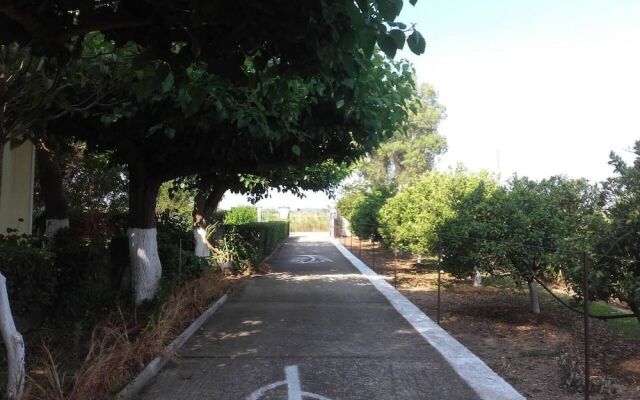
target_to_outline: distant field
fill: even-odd
[[[290,232],[324,232],[329,230],[329,211],[291,211],[290,216]]]

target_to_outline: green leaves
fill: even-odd
[[[379,230],[378,213],[388,199],[395,194],[395,188],[383,185],[373,187],[369,189],[356,187],[349,190],[337,203],[337,207],[341,215],[347,218],[354,233],[361,238],[367,238],[372,237],[380,239]]]
[[[394,58],[397,51],[398,50],[403,48],[405,44],[405,39],[410,49],[414,54],[419,55],[425,53],[426,42],[423,36],[415,28],[408,38],[405,38],[405,33],[400,29],[393,29],[386,33],[382,33],[378,38],[378,44],[381,50],[390,58]],[[389,26],[404,26],[404,24],[398,23],[394,23]]]
[[[402,9],[403,5],[403,0],[378,0],[377,2],[378,10],[381,16],[384,20],[393,21],[400,13]]]
[[[161,87],[162,92],[165,93],[169,92],[173,87],[174,85],[174,76],[173,74],[170,70],[162,82]]]
[[[426,46],[426,42],[422,35],[416,30],[414,30],[411,35],[407,38],[407,43],[410,49],[414,54],[419,55],[424,53]]]
[[[396,41],[390,34],[386,34],[378,38],[378,44],[380,48],[389,58],[394,59],[397,49]]]
[[[394,29],[389,32],[389,36],[393,39],[395,47],[398,49],[402,49],[404,47],[405,41],[405,33],[398,29]]]

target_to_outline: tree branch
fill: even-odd
[[[102,20],[89,23],[68,29],[57,35],[55,42],[59,45],[63,45],[70,39],[76,36],[80,36],[92,32],[102,32],[128,28],[134,28],[148,26],[152,24],[153,18],[128,18],[120,19]]]
[[[0,13],[3,14],[10,19],[19,24],[26,30],[34,36],[43,37],[47,36],[47,31],[40,21],[33,17],[25,13],[16,7],[10,4],[2,4],[0,7]]]

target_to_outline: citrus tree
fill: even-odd
[[[469,193],[476,189],[487,177],[483,175],[470,175],[460,168],[452,173],[436,172],[429,172],[420,177],[410,186],[404,189],[387,201],[380,211],[381,233],[384,240],[393,248],[407,250],[414,254],[423,256],[437,254],[440,249],[438,239],[438,226],[447,220],[456,216],[456,205]]]
[[[610,163],[614,168],[616,175],[605,182],[604,187],[604,193],[606,197],[606,216],[610,223],[598,243],[598,254],[595,255],[593,280],[599,297],[605,299],[612,297],[617,298],[627,303],[636,316],[640,320],[640,246],[639,242],[640,222],[640,140],[633,146],[636,158],[632,164],[628,164],[618,155],[612,152]]]

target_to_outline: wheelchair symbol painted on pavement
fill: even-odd
[[[292,258],[291,258],[290,262],[300,264],[308,264],[326,262],[333,262],[332,260],[324,256],[320,255],[298,255]]]
[[[316,394],[302,391],[298,368],[296,365],[285,367],[285,380],[275,382],[264,386],[258,389],[249,395],[245,400],[257,400],[263,397],[270,391],[278,388],[282,386],[286,386],[288,395],[287,400],[302,400],[306,398],[308,399],[325,400],[330,400],[332,399]]]

